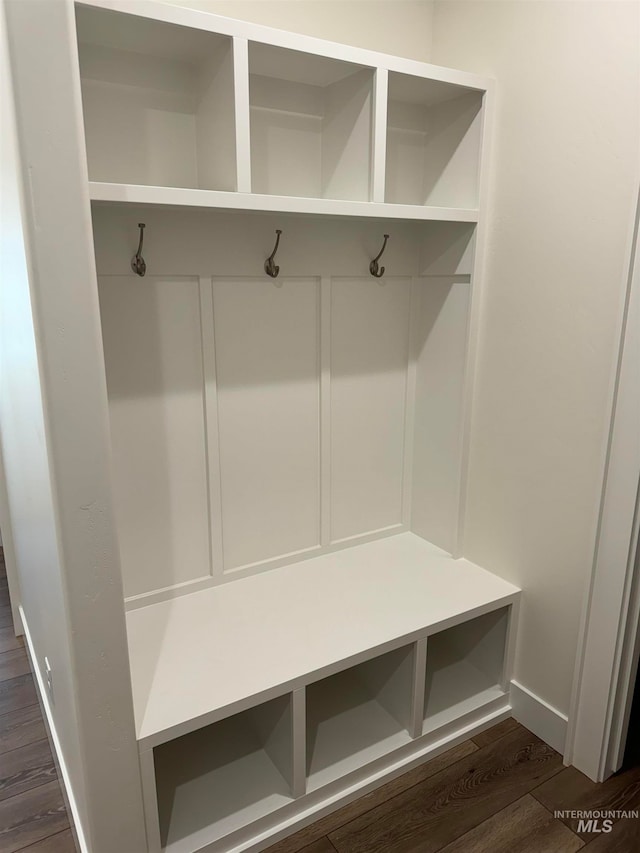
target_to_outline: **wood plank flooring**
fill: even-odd
[[[640,766],[625,771],[598,786],[573,768],[563,767],[560,755],[512,719],[481,733],[276,844],[264,853],[575,853],[640,853],[640,819],[619,819],[608,833],[588,833],[571,817],[555,818],[554,810],[640,809]],[[3,561],[0,561],[0,853],[74,853],[75,846],[23,643],[14,637]],[[103,853],[144,853],[140,851],[99,851]]]
[[[15,637],[12,621],[3,556],[0,562],[0,853],[75,853],[76,849],[37,697],[23,640]]]
[[[618,809],[622,810],[640,809],[640,766],[624,771],[599,786],[573,768],[564,768],[560,755],[516,722],[508,719],[392,782],[270,847],[265,853],[453,853],[601,853],[640,853],[640,819],[621,819],[615,822],[610,833],[581,832],[575,819],[554,817],[554,810]]]

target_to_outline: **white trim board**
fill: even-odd
[[[77,804],[55,724],[46,688],[39,668],[28,625],[22,605],[18,608],[24,632],[31,668],[35,678],[40,706],[44,714],[46,726],[59,773],[59,779],[64,794],[67,807],[71,813],[72,823],[72,830],[80,853],[90,853],[85,836]]]
[[[568,720],[567,716],[552,706],[543,699],[516,681],[512,679],[510,690],[510,698],[513,716],[519,723],[539,737],[547,744],[560,753],[564,755]]]
[[[637,537],[636,514],[640,473],[640,361],[638,356],[640,349],[640,198],[639,194],[628,243],[627,256],[628,277],[620,313],[620,343],[612,381],[610,430],[603,475],[603,486],[593,569],[586,581],[585,596],[575,669],[565,761],[575,766],[595,781],[602,781],[620,767],[626,734],[625,719],[633,692],[634,669],[631,646],[635,643],[637,626],[630,623],[638,611],[637,584],[633,584]]]

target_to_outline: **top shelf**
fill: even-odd
[[[141,745],[151,747],[361,661],[514,601],[520,592],[514,586],[463,559],[457,560],[414,534],[404,533],[315,558],[127,612],[127,626],[137,731]]]
[[[490,81],[468,74],[159,3],[86,0],[77,4],[77,26],[86,146],[92,199],[102,201],[131,201],[132,188],[155,188],[145,203],[167,203],[173,189],[181,191],[181,204],[411,219],[476,220],[484,100]],[[233,195],[251,195],[255,201],[234,200]],[[123,193],[113,189],[100,196],[105,187],[126,187]],[[192,191],[217,194],[197,198]]]

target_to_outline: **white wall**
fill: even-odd
[[[635,2],[436,2],[432,61],[497,77],[497,111],[490,200],[486,294],[483,307],[476,405],[474,417],[465,555],[525,589],[514,678],[564,713],[568,710],[583,592],[591,567],[625,276],[625,252],[630,234],[638,168],[640,77],[640,5]]]
[[[176,5],[183,5],[222,15],[307,35],[424,61],[430,61],[433,5],[433,0],[171,0]]]

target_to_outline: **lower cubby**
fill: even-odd
[[[403,647],[309,685],[306,691],[307,731],[307,791],[313,791],[367,765],[411,741],[409,733],[413,690],[413,647]]]
[[[509,608],[504,607],[429,636],[427,643],[424,715],[424,734],[428,733],[452,722],[496,699],[506,695],[503,683]]]
[[[286,695],[156,747],[154,757],[161,842],[163,849],[188,852],[199,849],[202,844],[221,838],[273,812],[292,801],[292,721],[291,696]]]

